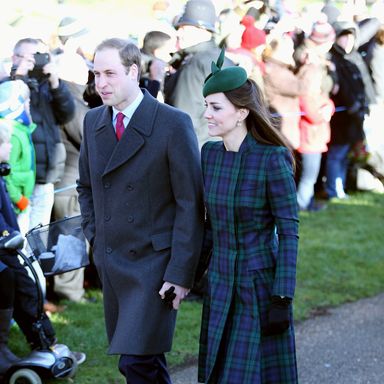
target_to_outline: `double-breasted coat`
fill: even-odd
[[[260,144],[248,133],[238,152],[226,151],[222,142],[209,142],[202,147],[202,157],[205,197],[209,227],[206,238],[212,239],[212,254],[208,270],[208,291],[204,301],[199,360],[199,381],[209,383],[253,384],[268,383],[297,383],[294,332],[292,324],[283,335],[265,336],[262,332],[267,322],[267,316],[272,294],[294,298],[296,263],[298,243],[298,217],[295,186],[290,155],[287,148]],[[204,249],[210,249],[209,244],[204,244]]]
[[[93,247],[94,261],[102,282],[106,325],[110,354],[133,354],[142,355],[163,353],[170,350],[177,311],[170,311],[163,303],[158,293],[164,281],[191,288],[201,248],[203,228],[203,196],[199,149],[191,121],[188,115],[172,107],[160,103],[144,90],[144,98],[133,115],[121,139],[117,141],[112,123],[112,107],[102,106],[91,110],[86,114],[84,122],[84,135],[80,153],[78,189],[84,232]]]

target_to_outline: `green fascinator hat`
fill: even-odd
[[[211,67],[211,73],[205,80],[203,90],[203,96],[205,97],[211,94],[215,93],[226,92],[238,88],[244,84],[247,80],[247,74],[244,68],[237,66],[233,66],[222,68],[224,61],[224,56],[225,50],[223,48],[218,58],[216,63],[212,62]]]

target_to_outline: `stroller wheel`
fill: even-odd
[[[77,366],[78,366],[77,362],[74,358],[70,357],[62,357],[58,359],[57,359],[55,363],[51,368],[51,372],[54,378],[70,378],[74,377],[77,371]]]
[[[65,377],[68,378],[74,378],[76,374],[78,369],[78,365],[77,361],[74,356],[71,356],[72,366],[70,371],[69,372]]]
[[[34,371],[30,369],[24,368],[13,373],[9,380],[9,384],[42,384],[42,382],[40,376]]]

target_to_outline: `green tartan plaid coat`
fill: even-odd
[[[207,142],[202,149],[202,161],[207,212],[207,226],[205,248],[213,250],[208,270],[208,289],[204,300],[199,359],[199,382],[231,384],[286,383],[297,383],[294,331],[292,324],[284,334],[275,336],[263,336],[262,331],[267,322],[267,314],[272,294],[293,298],[295,286],[296,264],[298,241],[298,213],[291,155],[286,148],[260,144],[248,133],[238,152],[226,151],[222,142]]]

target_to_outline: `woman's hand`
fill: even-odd
[[[269,310],[268,315],[268,325],[264,328],[263,333],[265,336],[269,336],[281,334],[285,332],[289,328],[290,322],[290,313],[291,299],[286,297],[272,296]]]

